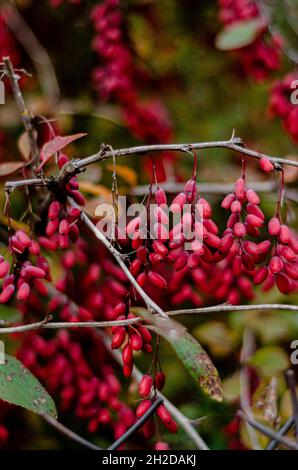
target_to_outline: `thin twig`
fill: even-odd
[[[19,85],[19,81],[20,77],[15,71],[9,57],[3,57],[4,66],[8,77],[11,83],[14,96],[20,115],[22,121],[27,134],[31,150],[31,159],[34,163],[38,160],[39,156],[39,152],[36,140],[32,116],[27,108],[21,91]]]
[[[133,324],[139,322],[140,318],[136,317],[131,319],[124,320],[106,321],[98,321],[76,322],[49,322],[49,319],[45,319],[42,321],[24,325],[9,327],[0,327],[0,335],[3,334],[20,333],[38,329],[49,329],[72,328],[103,328],[117,326],[124,326]]]
[[[5,15],[6,23],[14,35],[25,50],[35,66],[39,80],[40,85],[49,103],[53,106],[58,103],[60,93],[57,79],[54,68],[49,55],[45,48],[41,44],[12,1],[7,1],[3,8]]]
[[[0,334],[16,333],[39,329],[78,328],[102,328],[120,325],[125,325],[134,324],[144,320],[140,317],[136,317],[131,319],[100,322],[95,321],[79,322],[55,322],[43,323],[44,321],[23,325],[7,327],[0,327]],[[215,313],[237,311],[272,310],[285,310],[298,311],[298,306],[283,304],[257,304],[255,305],[221,305],[209,307],[205,307],[196,309],[186,309],[174,311],[169,311],[165,312],[169,317],[177,315],[189,315]],[[0,319],[0,326],[2,324]]]
[[[69,438],[70,439],[79,443],[85,447],[90,449],[93,450],[104,450],[99,447],[85,439],[80,436],[62,424],[54,418],[49,415],[45,414],[42,415],[42,416],[48,424],[49,424],[62,434]]]
[[[280,429],[277,433],[278,436],[282,436],[286,434],[291,428],[294,424],[294,418],[292,415]],[[279,443],[276,439],[272,439],[267,446],[265,450],[273,450],[277,447]]]
[[[143,425],[145,424],[148,419],[152,416],[157,408],[162,404],[164,400],[160,397],[159,397],[152,405],[144,414],[144,415],[135,422],[123,435],[110,446],[109,446],[107,450],[116,450],[128,439]]]
[[[64,178],[65,168],[67,166],[67,178],[70,178],[91,164],[101,162],[111,158],[118,158],[133,155],[145,154],[154,152],[173,151],[181,152],[189,154],[189,149],[207,149],[224,148],[232,150],[242,155],[244,154],[255,159],[259,159],[263,157],[267,158],[274,164],[276,169],[280,169],[280,165],[286,165],[298,167],[298,161],[294,161],[277,157],[273,157],[244,147],[241,139],[234,137],[232,139],[225,141],[203,142],[197,143],[175,144],[162,144],[138,146],[110,151],[105,149],[107,147],[103,144],[97,153],[87,157],[73,160],[63,167],[60,174],[59,181]],[[12,181],[6,183],[6,189],[13,189],[24,186],[42,186],[46,184],[40,177],[33,180],[25,180],[16,182]]]
[[[265,435],[271,438],[272,439],[274,439],[285,446],[293,450],[298,450],[298,444],[297,444],[289,439],[286,438],[273,431],[269,428],[257,422],[251,417],[247,415],[240,410],[237,413],[239,417],[245,420],[253,427]]]
[[[244,305],[234,305],[220,304],[220,305],[190,309],[185,309],[175,310],[167,312],[168,316],[182,315],[186,314],[187,315],[204,314],[224,312],[242,311],[265,310],[281,310],[298,311],[298,306],[294,305],[286,304],[266,304]]]
[[[296,441],[298,444],[298,402],[296,388],[295,372],[291,369],[290,369],[286,371],[286,377],[288,385],[290,392],[292,407],[293,414],[295,423],[296,435]]]
[[[243,343],[241,351],[240,362],[241,366],[240,371],[240,404],[243,410],[248,416],[253,417],[250,400],[250,387],[249,372],[247,366],[247,362],[249,358],[253,353],[255,348],[255,343],[253,333],[249,328],[245,328],[243,335]],[[254,429],[246,422],[247,431],[249,436],[252,443],[253,449],[257,450],[261,450],[257,435]]]

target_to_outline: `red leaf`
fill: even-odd
[[[41,163],[39,167],[39,170],[43,167],[46,162],[57,152],[61,150],[72,142],[86,135],[86,133],[77,133],[79,134],[75,134],[67,136],[56,136],[55,138],[43,145],[41,152]]]

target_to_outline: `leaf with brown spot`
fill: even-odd
[[[151,314],[145,309],[135,307],[132,311],[136,314],[151,324],[150,328],[169,342],[182,362],[185,367],[198,384],[203,391],[205,393],[213,399],[217,401],[222,401],[223,397],[223,392],[221,382],[217,371],[211,360],[198,341],[186,331],[185,327],[171,318],[166,318]]]

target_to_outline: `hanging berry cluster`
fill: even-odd
[[[252,43],[245,47],[241,48],[241,52],[234,52],[241,63],[244,73],[251,76],[258,82],[265,80],[273,72],[280,68],[282,39],[278,34],[271,35],[268,30],[268,26],[260,13],[257,5],[254,0],[219,0],[219,18],[224,25],[236,24],[244,20],[256,19],[260,19],[260,28],[258,37]]]
[[[282,121],[283,127],[289,134],[292,138],[294,142],[298,142],[298,106],[294,104],[291,100],[291,96],[294,90],[292,84],[297,83],[298,77],[298,73],[290,73],[281,80],[276,82],[273,86],[271,92],[269,104],[269,114],[273,116],[279,117]]]

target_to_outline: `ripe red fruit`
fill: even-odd
[[[10,269],[10,265],[8,261],[4,261],[0,262],[0,279],[5,277],[8,273]]]
[[[276,256],[273,256],[271,260],[270,259],[269,267],[272,273],[275,274],[280,273],[283,268],[283,263],[280,257]]]
[[[291,263],[297,260],[297,256],[295,252],[288,246],[284,246],[280,245],[280,253],[286,260],[287,261]]]
[[[268,230],[270,235],[273,236],[278,236],[280,232],[281,225],[279,219],[276,217],[274,217],[270,219],[268,223]]]
[[[187,200],[186,195],[184,192],[181,192],[175,197],[170,207],[170,210],[174,213],[180,212]]]
[[[269,173],[274,170],[274,166],[272,162],[267,158],[266,157],[262,157],[259,161],[260,168],[266,173]]]
[[[294,280],[298,280],[298,266],[295,264],[291,264],[285,263],[284,266],[284,270],[289,277]]]
[[[59,217],[60,207],[61,207],[59,202],[58,201],[54,201],[50,204],[48,212],[48,216],[50,220],[52,219],[56,219]]]
[[[17,299],[20,301],[25,301],[28,299],[30,292],[30,286],[25,282],[23,282],[21,286],[19,288],[17,294]]]
[[[171,414],[170,413],[166,408],[164,405],[161,405],[157,408],[156,413],[159,418],[160,418],[163,423],[170,423],[172,420]]]
[[[167,204],[167,199],[165,191],[161,188],[158,188],[155,193],[155,199],[157,204],[160,205]]]
[[[256,243],[249,241],[245,241],[243,245],[245,250],[245,251],[254,257],[256,257],[259,255],[260,251],[259,247]]]
[[[46,231],[46,235],[49,237],[53,235],[57,230],[59,225],[59,220],[57,219],[50,219],[48,223],[47,222]]]
[[[289,292],[290,288],[289,280],[288,280],[287,276],[282,273],[279,273],[276,277],[276,284],[281,293],[286,294]]]
[[[238,255],[234,257],[232,264],[232,269],[234,276],[238,277],[241,274],[242,270],[242,260],[240,256]]]
[[[219,248],[221,244],[221,240],[218,236],[211,233],[208,233],[205,239],[205,242],[211,247],[216,249],[220,249]]]
[[[251,226],[259,228],[260,227],[263,225],[264,221],[260,218],[253,214],[249,214],[246,216],[246,220],[247,224],[251,225]]]
[[[122,354],[122,360],[124,365],[130,366],[132,362],[133,356],[133,352],[131,347],[129,343],[128,344],[127,343],[123,349]]]
[[[156,272],[152,271],[149,271],[148,276],[149,279],[152,284],[159,288],[164,289],[167,287],[167,281],[161,275]]]
[[[153,385],[153,380],[151,376],[149,375],[144,375],[139,383],[138,387],[138,391],[140,395],[140,396],[145,397],[149,396],[150,393]]]
[[[236,199],[233,203],[232,201],[231,207],[231,209],[230,207],[232,213],[240,213],[242,209],[242,207],[241,203],[237,200]]]
[[[122,345],[124,341],[126,336],[126,332],[125,327],[119,326],[121,327],[118,327],[114,335],[113,336],[111,347],[113,349],[118,349]]]
[[[185,185],[185,187],[184,191],[186,195],[187,202],[191,203],[192,201],[193,203],[196,197],[197,187],[196,182],[194,179],[190,179]]]
[[[140,325],[138,329],[142,336],[145,343],[150,343],[152,340],[152,336],[148,329],[144,326]]]
[[[151,400],[147,399],[148,400],[143,400],[138,406],[136,410],[136,416],[139,418],[143,416],[148,410],[152,405],[152,404]]]
[[[258,246],[260,254],[266,254],[270,248],[271,246],[271,242],[269,240],[265,240],[263,241],[259,243],[258,242]]]
[[[221,207],[227,210],[230,209],[232,202],[235,201],[236,198],[234,193],[230,193],[224,198],[221,204]]]
[[[155,376],[155,384],[158,390],[162,390],[164,387],[166,378],[164,373],[160,371],[161,372],[157,372]]]
[[[208,201],[204,198],[199,198],[197,205],[199,205],[203,206],[203,215],[204,219],[209,219],[212,215],[212,209]],[[199,212],[200,214],[200,211]]]
[[[174,265],[174,269],[177,271],[179,271],[185,267],[187,263],[188,257],[188,255],[184,250],[177,258]]]
[[[241,238],[239,237],[244,237],[246,234],[246,229],[243,223],[239,222],[238,222],[234,225],[233,229],[234,233],[235,236]]]
[[[15,290],[15,286],[13,284],[9,284],[8,286],[4,288],[0,295],[0,304],[2,304],[8,302],[12,296]]]
[[[222,253],[227,253],[230,249],[233,243],[234,239],[233,235],[231,233],[224,235],[224,236],[221,240],[220,248],[219,248]]]
[[[263,220],[265,220],[265,217],[262,211],[258,206],[251,203],[248,203],[246,207],[246,209],[247,213],[252,214]]]
[[[256,272],[253,279],[254,284],[257,285],[261,284],[267,277],[268,275],[268,268],[265,266],[261,266]]]
[[[17,234],[15,234],[18,240],[24,247],[29,248],[30,248],[32,242],[30,238],[28,236],[23,230],[20,230],[15,233]]]
[[[62,235],[67,235],[69,231],[69,222],[65,219],[61,220],[61,221],[59,225],[59,233]]]
[[[154,447],[154,450],[158,450],[161,451],[166,450],[170,450],[170,448],[168,444],[165,442],[160,441],[156,442],[156,443]]]
[[[253,189],[247,189],[246,194],[246,198],[248,202],[254,205],[256,205],[260,203],[260,199],[259,197]]]
[[[130,342],[131,346],[134,351],[138,351],[142,349],[143,343],[142,336],[138,333],[134,333],[130,335]]]
[[[133,235],[139,229],[141,221],[141,218],[139,217],[135,217],[127,224],[126,231],[128,235]]]
[[[290,232],[288,226],[287,226],[283,224],[280,227],[279,238],[280,242],[284,244],[287,244],[289,242],[290,238]]]
[[[152,246],[153,250],[161,256],[164,257],[167,255],[168,251],[167,247],[161,242],[158,240],[154,240],[152,244]]]
[[[239,178],[236,182],[235,187],[235,194],[237,198],[241,200],[244,199],[245,193],[245,182],[243,178]]]
[[[25,277],[26,276],[37,278],[42,278],[46,277],[46,272],[41,268],[36,266],[30,265],[26,266],[22,269],[22,273]]]

